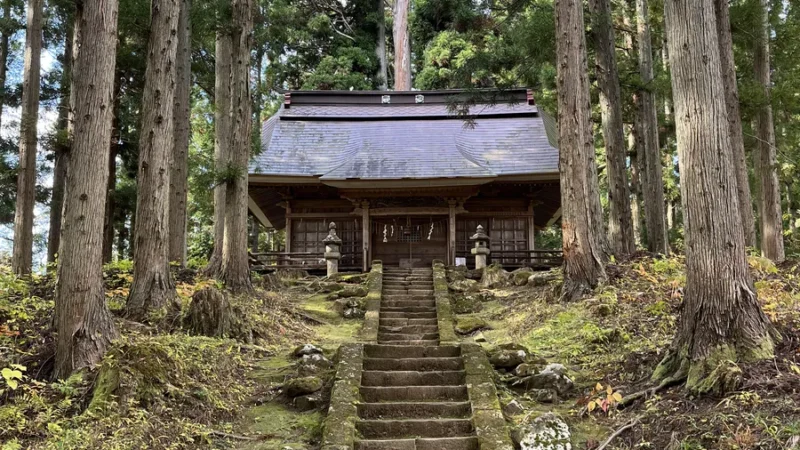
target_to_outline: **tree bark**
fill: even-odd
[[[119,152],[121,128],[120,120],[121,98],[120,92],[121,88],[121,84],[118,79],[115,80],[114,95],[114,117],[112,120],[112,136],[109,144],[110,148],[110,152],[108,160],[109,170],[104,225],[103,254],[103,263],[111,263],[113,254],[114,230],[114,220],[116,208],[116,192],[117,170],[116,158]]]
[[[632,126],[629,137],[629,153],[631,180],[630,182],[632,199],[631,204],[631,214],[632,218],[635,243],[637,247],[642,246],[642,230],[643,226],[641,194],[641,174],[639,158],[638,156],[641,152],[638,140],[636,136],[635,126]]]
[[[687,277],[685,295],[677,333],[670,350],[655,372],[654,378],[658,380],[674,377],[687,377],[687,388],[694,393],[723,392],[736,386],[740,372],[735,366],[736,361],[752,361],[772,357],[774,344],[770,334],[772,329],[768,320],[761,310],[749,272],[735,179],[731,175],[733,169],[731,142],[713,0],[666,0],[665,6],[676,117],[676,124],[686,236]]]
[[[376,4],[377,10],[376,54],[379,65],[378,71],[379,89],[383,91],[388,90],[388,77],[386,43],[386,30],[384,6],[385,5],[384,0],[377,0]]]
[[[66,27],[64,42],[64,51],[61,58],[62,70],[62,76],[60,82],[61,97],[58,105],[57,134],[55,148],[55,156],[53,174],[53,184],[50,208],[50,218],[48,235],[47,264],[55,263],[60,242],[63,207],[63,203],[69,147],[69,135],[71,84],[73,60],[74,27],[73,22],[74,18],[65,13]]]
[[[564,262],[564,281],[561,298],[568,301],[577,299],[589,293],[607,278],[604,265],[607,258],[604,242],[604,226],[600,209],[599,188],[592,131],[583,8],[581,0],[556,0],[558,114],[562,208],[562,223]]]
[[[33,246],[33,231],[36,179],[36,155],[38,140],[37,134],[40,86],[41,53],[43,36],[42,29],[43,0],[29,0],[27,7],[26,39],[20,131],[19,156],[19,164],[17,176],[17,190],[12,261],[12,271],[18,275],[29,275],[32,270]]]
[[[648,251],[666,254],[670,252],[666,232],[664,192],[664,187],[658,137],[658,123],[655,96],[652,91],[653,69],[652,50],[647,0],[636,0],[637,34],[639,69],[644,87],[637,92],[637,139],[641,140],[639,159],[641,166],[641,183],[643,199]]]
[[[103,286],[102,257],[103,214],[108,173],[107,160],[111,127],[118,6],[117,0],[84,0],[77,3],[75,21],[76,35],[81,28],[80,51],[74,66],[74,75],[71,92],[75,111],[74,127],[76,131],[70,155],[71,167],[66,176],[63,225],[55,298],[55,322],[57,333],[54,379],[65,379],[76,370],[98,364],[117,333],[112,317],[106,306]]]
[[[409,25],[410,0],[395,0],[394,5],[393,35],[394,47],[394,91],[407,91],[411,89],[411,55]]]
[[[231,127],[230,113],[231,109],[231,86],[232,44],[230,32],[223,27],[217,33],[216,39],[215,76],[215,149],[214,155],[215,161],[215,170],[219,175],[227,169],[230,159],[229,151]],[[224,242],[226,199],[226,184],[218,183],[214,189],[214,245],[211,257],[204,271],[207,276],[218,278],[221,273]]]
[[[758,40],[755,51],[754,60],[755,76],[764,93],[764,104],[760,107],[757,117],[757,135],[759,143],[760,176],[759,180],[762,211],[761,220],[761,248],[764,256],[776,262],[781,262],[785,259],[779,182],[778,178],[773,114],[771,100],[770,49],[769,4],[768,0],[760,0],[761,8],[761,29],[758,34]]]
[[[608,233],[609,249],[614,256],[621,257],[632,254],[635,250],[635,244],[626,163],[627,150],[624,135],[619,76],[615,51],[615,40],[611,17],[611,9],[609,0],[590,0],[590,7],[593,17],[593,31],[597,54],[596,61],[596,70],[600,92],[600,101],[603,135],[606,147],[606,158],[607,164],[609,207]]]
[[[252,290],[247,249],[248,171],[252,125],[249,76],[251,53],[251,43],[253,23],[252,16],[253,0],[233,0],[232,49],[233,61],[231,69],[231,111],[230,156],[231,177],[226,184],[226,200],[225,225],[222,267],[222,279],[228,289],[235,293]]]
[[[10,48],[9,43],[13,31],[4,26],[0,35],[0,126],[2,123],[2,109],[6,102],[6,84],[9,53]],[[9,21],[11,17],[11,0],[3,0],[3,19]]]
[[[729,0],[714,0],[720,49],[721,70],[725,89],[725,98],[731,135],[732,155],[732,161],[734,165],[738,199],[741,213],[746,245],[751,248],[756,246],[756,233],[752,199],[750,189],[739,102],[739,94],[736,76],[732,37],[730,26]]]
[[[170,232],[169,247],[169,260],[178,263],[184,268],[186,264],[186,251],[187,239],[186,234],[187,216],[188,168],[188,153],[191,129],[190,125],[191,61],[190,0],[181,0],[181,10],[178,27],[178,49],[176,69],[176,77],[177,81],[175,93],[173,162],[172,166],[170,187],[169,228]]]
[[[169,225],[168,211],[171,152],[173,147],[174,97],[176,76],[175,63],[177,52],[177,32],[180,0],[152,0],[151,13],[151,23],[142,106],[143,114],[139,147],[139,163],[137,181],[137,198],[134,258],[134,277],[125,311],[126,316],[134,320],[145,320],[150,311],[166,307],[175,300],[176,292],[169,268],[168,249]]]

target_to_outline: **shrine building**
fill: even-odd
[[[473,244],[468,240],[480,224],[490,237],[491,259],[507,266],[524,266],[535,249],[535,230],[554,224],[560,217],[560,202],[557,139],[554,120],[539,110],[529,90],[517,89],[500,92],[482,91],[479,97],[492,99],[482,103],[464,91],[294,91],[285,94],[285,102],[275,115],[263,123],[260,154],[252,158],[249,169],[249,211],[266,227],[285,230],[285,251],[287,258],[322,255],[330,222],[334,222],[342,242],[340,268],[366,270],[369,262],[379,258],[386,266],[429,267],[433,259],[463,263]],[[472,101],[467,114],[452,112],[467,99]]]

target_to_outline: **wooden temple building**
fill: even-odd
[[[459,91],[435,91],[387,92],[297,91],[286,93],[283,106],[262,126],[262,151],[250,162],[249,177],[250,212],[265,226],[285,230],[286,259],[312,265],[321,258],[330,222],[335,222],[342,242],[340,269],[366,269],[370,260],[379,259],[386,265],[429,266],[435,258],[453,264],[468,256],[477,225],[482,225],[490,237],[491,261],[511,266],[530,264],[535,258],[535,231],[560,219],[560,202],[557,139],[553,120],[539,111],[529,90],[521,89],[499,92],[484,92],[491,102],[471,104],[467,115],[452,113],[453,107],[466,93]]]

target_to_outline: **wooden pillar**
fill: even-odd
[[[448,199],[449,209],[448,234],[448,261],[450,265],[455,266],[456,262],[456,213],[457,199]]]
[[[286,203],[286,211],[285,246],[285,252],[291,252],[292,223],[291,214],[291,207],[290,200],[287,199],[285,203]]]
[[[529,203],[527,219],[528,227],[528,250],[535,250],[535,225],[534,204],[534,200],[531,200]]]
[[[371,231],[369,211],[369,201],[361,201],[362,215],[362,231],[363,253],[363,271],[366,272],[369,270],[371,262],[370,260],[371,254],[371,247],[370,243],[371,235]]]

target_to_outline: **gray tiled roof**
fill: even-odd
[[[449,112],[446,104],[292,104],[290,108],[284,108],[262,125],[262,151],[250,163],[250,174],[318,177],[322,180],[371,179],[487,178],[505,175],[552,174],[558,172],[558,153],[552,132],[535,106],[522,102],[517,104],[477,105],[470,107],[471,121],[466,121]]]

